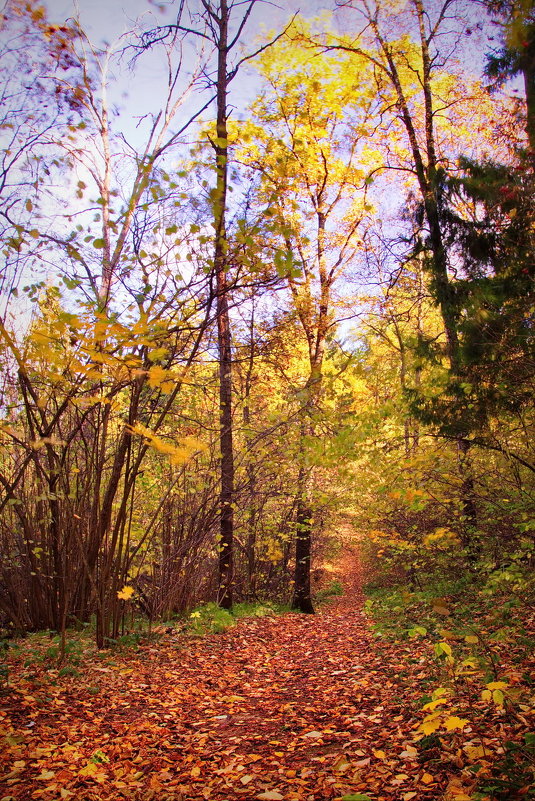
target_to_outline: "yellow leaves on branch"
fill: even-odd
[[[410,504],[416,500],[420,500],[424,501],[429,500],[429,495],[423,490],[412,488],[407,488],[402,490],[395,490],[388,493],[388,496],[394,500],[399,500],[405,503]]]
[[[157,435],[152,431],[141,423],[137,423],[135,426],[128,427],[132,434],[137,434],[143,437],[148,445],[158,452],[163,454],[168,457],[170,464],[174,466],[179,466],[184,464],[198,452],[206,450],[206,446],[199,440],[193,437],[187,437],[182,440],[180,444],[176,444],[169,440]]]
[[[448,707],[451,702],[451,690],[447,688],[441,687],[433,691],[433,700],[425,704],[423,710],[428,713],[418,728],[425,736],[433,733],[439,729],[444,729],[448,732],[457,729],[461,730],[471,722],[452,713],[451,707],[443,709],[439,707],[445,706]],[[450,646],[446,643],[439,643],[440,646],[446,646],[444,653],[451,652]]]
[[[430,547],[447,548],[457,546],[461,543],[458,536],[454,531],[446,527],[438,527],[431,533],[425,536],[423,541],[424,545]]]
[[[425,736],[431,734],[441,728],[445,729],[447,731],[458,729],[462,730],[470,721],[466,719],[463,719],[455,715],[445,715],[441,712],[436,712],[427,716],[423,722],[419,725],[418,730],[422,732]]]
[[[504,705],[505,699],[504,690],[508,687],[508,683],[503,681],[495,681],[486,684],[486,689],[481,692],[481,697],[483,701],[492,701],[496,706],[501,707]]]
[[[169,393],[174,389],[177,379],[170,371],[165,369],[159,365],[153,365],[148,372],[148,383],[151,388],[159,388],[164,393]]]
[[[449,731],[456,729],[462,729],[469,724],[469,720],[460,718],[460,717],[454,715],[450,716],[444,720],[444,728]]]
[[[434,700],[424,705],[423,709],[427,711],[433,711],[439,706],[448,703],[448,699],[443,697]]]

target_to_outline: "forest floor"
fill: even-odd
[[[403,801],[433,799],[468,800],[475,777],[466,767],[466,742],[470,743],[470,729],[463,731],[464,753],[453,730],[445,756],[418,748],[422,686],[435,687],[428,671],[429,646],[420,642],[394,643],[374,637],[362,612],[361,569],[356,549],[347,547],[340,577],[346,594],[328,603],[314,616],[291,614],[244,619],[222,633],[195,639],[176,632],[142,644],[139,649],[88,654],[74,676],[65,671],[12,664],[8,688],[1,693],[0,724],[4,746],[0,754],[0,799],[76,799],[131,799],[135,801],[211,801],[258,800],[311,801],[368,797],[374,801]],[[481,738],[473,734],[472,748],[481,748]]]

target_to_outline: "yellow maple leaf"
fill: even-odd
[[[423,722],[418,728],[420,730],[426,735],[428,735],[436,731],[440,727],[441,723],[440,719],[437,716],[436,718],[429,720]]]
[[[448,699],[446,698],[438,698],[426,704],[425,704],[423,708],[425,710],[433,711],[437,706],[448,703]]]
[[[133,587],[125,585],[121,590],[117,592],[117,596],[119,599],[127,601],[131,599],[135,591]]]
[[[449,731],[456,729],[462,729],[470,722],[466,719],[462,719],[457,716],[452,716],[447,718],[444,722],[444,727]]]

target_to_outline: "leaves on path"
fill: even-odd
[[[451,801],[469,799],[475,781],[474,764],[480,772],[488,771],[496,745],[492,731],[477,732],[467,720],[446,716],[445,729],[422,740],[422,704],[417,702],[417,689],[434,681],[429,672],[429,644],[412,638],[404,642],[380,641],[371,635],[360,609],[358,562],[353,561],[348,570],[353,586],[327,610],[313,617],[293,614],[246,619],[222,634],[193,639],[177,634],[143,645],[137,653],[110,653],[86,659],[82,676],[59,675],[59,671],[17,668],[1,719],[6,729],[0,771],[5,796],[17,799],[132,799],[136,801],[236,801],[320,801],[335,800],[405,801],[443,798]],[[508,730],[503,708],[495,707],[502,735]],[[433,714],[440,715],[444,705],[427,700]],[[501,689],[487,684],[489,692]]]

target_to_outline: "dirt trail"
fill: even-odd
[[[405,656],[371,637],[361,612],[360,569],[356,552],[346,548],[345,594],[313,617],[295,614],[243,620],[225,633],[195,640],[172,636],[139,652],[114,656],[112,664],[93,659],[80,678],[62,676],[55,687],[37,682],[12,696],[4,721],[12,730],[1,769],[6,788],[1,795],[18,799],[133,799],[139,801],[225,801],[263,799],[291,801],[319,801],[338,798],[348,793],[366,793],[375,801],[403,801],[441,798],[439,787],[418,763],[412,744],[417,721],[403,697],[410,698],[410,681],[401,683],[399,675],[418,671],[418,664],[407,665]]]

